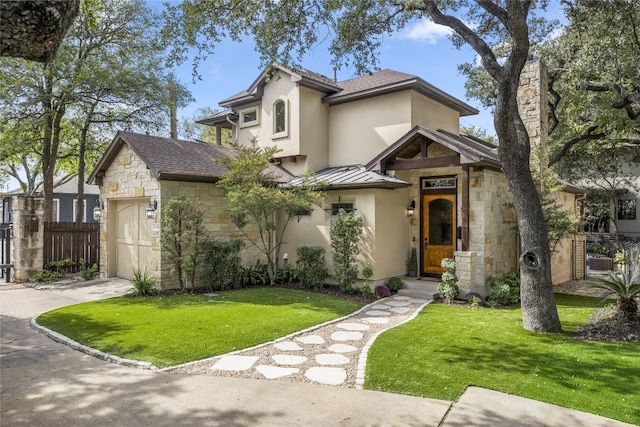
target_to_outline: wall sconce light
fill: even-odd
[[[407,208],[407,212],[406,213],[407,217],[412,217],[414,216],[415,206],[415,200],[411,199]]]
[[[101,217],[102,210],[104,207],[104,203],[99,200],[96,203],[96,205],[93,210],[93,217],[94,221],[99,221]]]
[[[146,219],[154,219],[156,210],[157,210],[157,200],[153,199],[145,210],[145,215]]]

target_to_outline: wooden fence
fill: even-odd
[[[45,268],[50,268],[51,262],[61,261],[68,259],[72,261],[62,270],[66,269],[66,273],[73,273],[81,271],[84,266],[89,267],[96,263],[99,267],[99,244],[100,238],[99,223],[52,222],[44,222],[44,247],[43,262]]]

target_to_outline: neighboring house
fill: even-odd
[[[77,191],[78,179],[75,177],[62,183],[56,181],[54,185],[52,217],[45,220],[47,221],[56,222],[71,222],[75,221],[75,217],[77,205]],[[84,189],[84,203],[83,222],[96,222],[93,217],[93,210],[97,206],[100,192],[98,185],[85,184]],[[25,193],[20,189],[15,189],[9,191],[3,200],[3,218],[2,222],[12,222],[12,197]]]
[[[360,267],[372,266],[375,281],[407,274],[405,263],[411,247],[418,248],[420,276],[441,274],[441,259],[455,256],[462,290],[486,293],[486,278],[515,267],[519,254],[514,212],[506,180],[500,169],[496,148],[478,139],[460,133],[460,117],[478,113],[475,109],[415,76],[388,70],[340,82],[306,70],[292,70],[275,63],[251,84],[248,89],[219,103],[225,110],[198,123],[232,130],[234,141],[240,145],[254,141],[261,146],[279,146],[277,157],[282,182],[294,186],[307,167],[328,184],[326,203],[288,225],[281,254],[287,254],[289,262],[295,262],[296,249],[301,246],[323,246],[330,261],[329,227],[339,207],[363,214],[364,238],[361,246]],[[224,192],[214,184],[225,172],[215,159],[234,150],[223,146],[119,132],[88,181],[101,186],[101,200],[107,201],[102,215],[101,268],[103,275],[129,277],[134,269],[146,269],[161,279],[164,287],[174,285],[167,268],[163,268],[159,239],[162,207],[171,197],[183,193],[206,206],[205,226],[219,238],[236,238],[240,235],[224,213]],[[562,281],[572,269],[567,263],[557,268],[556,281]],[[244,262],[252,263],[259,254],[245,247]],[[576,203],[576,194],[565,192],[568,206]],[[157,206],[158,213],[147,221],[145,211]],[[562,253],[564,262],[572,257]]]

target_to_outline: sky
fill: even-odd
[[[470,46],[464,46],[460,49],[455,48],[447,36],[449,29],[425,20],[411,24],[399,33],[385,39],[379,51],[379,68],[393,70],[415,75],[453,96],[480,110],[480,114],[461,118],[461,126],[475,126],[485,130],[490,134],[495,134],[491,112],[482,108],[479,102],[466,97],[464,85],[466,80],[458,71],[458,65],[477,60],[478,57]],[[214,54],[197,68],[202,79],[194,84],[192,78],[192,64],[189,60],[176,70],[177,76],[190,90],[195,101],[187,107],[179,110],[178,118],[192,117],[199,108],[208,107],[219,110],[218,102],[249,87],[262,71],[260,61],[252,40],[248,40],[241,44],[228,41],[224,41],[216,46]],[[312,49],[301,62],[301,67],[333,78],[333,68],[328,50],[329,41]],[[547,17],[559,19],[563,16],[559,1],[551,0],[547,13]],[[356,76],[354,68],[337,70],[338,81],[345,80]]]

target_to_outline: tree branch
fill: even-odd
[[[596,134],[592,133],[598,129],[598,126],[590,126],[584,134],[575,137],[565,142],[561,149],[550,160],[548,166],[550,167],[562,159],[569,151],[572,147],[580,142],[585,141],[596,140],[602,138],[607,135],[604,133],[600,133]]]

